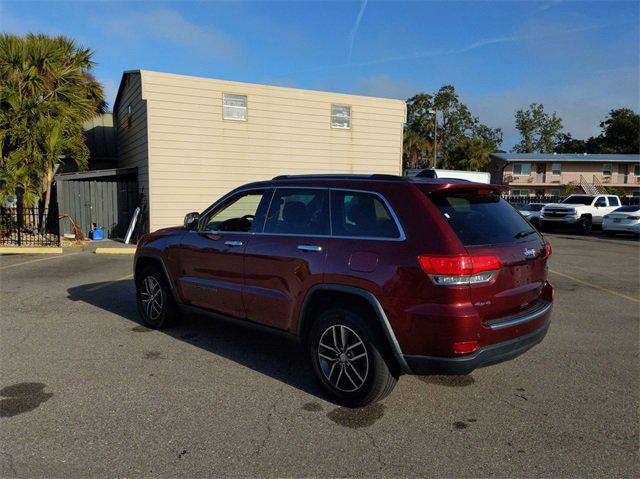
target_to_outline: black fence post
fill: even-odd
[[[22,243],[21,233],[22,235],[23,219],[24,221],[23,214],[23,191],[20,189],[16,189],[16,197],[17,205],[16,212],[17,216],[16,220],[17,232],[17,241],[19,247]]]

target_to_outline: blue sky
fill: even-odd
[[[580,138],[599,133],[598,124],[611,108],[630,107],[639,111],[640,3],[611,1],[574,2],[564,1],[519,2],[398,2],[190,2],[40,2],[0,0],[0,27],[3,32],[64,34],[95,50],[96,76],[104,83],[109,101],[113,101],[123,69],[146,69],[227,79],[406,99],[419,91],[433,91],[445,84],[453,84],[475,115],[492,127],[504,128],[506,149],[518,141],[512,120],[516,109],[541,101],[547,110],[556,111],[564,120],[565,130]]]

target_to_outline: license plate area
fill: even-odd
[[[524,265],[518,265],[512,267],[512,274],[514,281],[516,287],[532,283],[532,277],[533,267],[529,264]]]

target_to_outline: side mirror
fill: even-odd
[[[187,229],[191,230],[196,229],[200,218],[200,216],[198,212],[191,212],[187,214],[186,213],[184,220],[184,227]]]

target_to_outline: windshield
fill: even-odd
[[[562,201],[561,203],[568,204],[575,204],[590,205],[593,201],[595,197],[594,196],[590,196],[582,195],[578,196],[572,195],[574,196],[570,196]]]
[[[521,241],[529,241],[536,232],[531,226],[508,202],[496,195],[484,195],[468,193],[444,193],[432,195],[430,198],[438,208],[463,244],[467,246],[513,243]]]
[[[634,206],[623,206],[614,210],[615,213],[636,212],[640,211],[640,206],[636,205]]]

